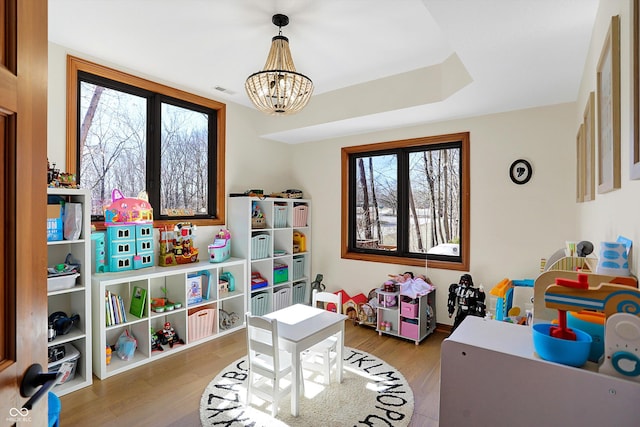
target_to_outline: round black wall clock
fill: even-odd
[[[521,185],[527,183],[531,179],[532,175],[532,167],[530,163],[526,160],[522,159],[518,159],[511,164],[509,171],[510,177],[512,181],[516,184]]]

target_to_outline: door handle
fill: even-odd
[[[36,402],[44,395],[50,391],[57,382],[59,377],[62,376],[62,372],[42,372],[42,366],[39,364],[32,364],[25,372],[20,385],[20,393],[22,397],[31,397],[23,406],[24,409],[31,410]]]

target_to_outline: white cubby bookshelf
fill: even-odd
[[[222,336],[244,327],[244,314],[246,310],[246,260],[238,258],[231,258],[223,262],[215,263],[204,261],[168,267],[158,266],[116,273],[100,273],[92,275],[93,289],[93,369],[96,376],[103,379],[156,360],[182,350]],[[106,348],[116,344],[118,338],[126,329],[137,339],[137,348],[131,360],[121,360],[115,351],[111,353],[111,362],[107,364]],[[105,295],[107,291],[122,296],[127,319],[123,323],[107,326]],[[163,351],[152,351],[152,333],[161,330],[168,320],[180,339],[184,340],[184,344],[171,346],[163,344]],[[210,286],[208,297],[198,302],[188,303],[189,291],[189,278],[194,275],[206,277]],[[133,290],[137,286],[147,290],[147,295],[144,312],[140,319],[129,312]],[[180,302],[182,307],[159,313],[151,310],[150,299],[164,297],[163,287],[167,290],[166,297],[173,302]],[[232,273],[236,288],[232,291],[221,291],[218,285],[220,276],[223,272]],[[228,313],[235,313],[238,317],[237,322],[225,329],[220,324],[220,315],[222,310]],[[199,325],[196,316],[210,320],[204,325]]]
[[[295,303],[310,303],[311,265],[311,201],[307,199],[244,197],[228,197],[228,225],[232,238],[231,252],[233,256],[247,259],[247,309],[256,315],[263,315]],[[268,286],[258,289],[251,289],[251,276],[253,272],[259,273],[267,282]],[[253,221],[254,205],[258,207],[263,216],[260,221]],[[294,238],[303,236],[301,245],[299,238],[294,244]],[[286,275],[282,272],[286,265]]]
[[[58,312],[63,312],[69,316],[79,314],[79,319],[67,334],[56,336],[53,340],[48,342],[48,348],[71,344],[80,354],[76,361],[74,378],[55,386],[53,390],[59,397],[92,384],[91,286],[91,248],[90,235],[91,231],[90,220],[90,193],[86,189],[47,188],[48,199],[60,199],[64,202],[77,203],[81,205],[82,219],[80,223],[80,234],[77,239],[69,240],[47,241],[47,262],[48,268],[64,263],[68,255],[80,265],[79,275],[70,288],[48,291],[48,315]]]

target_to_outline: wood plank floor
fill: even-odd
[[[199,413],[199,403],[202,392],[219,371],[232,362],[246,354],[245,331],[237,332],[179,352],[146,365],[101,381],[94,377],[93,385],[62,397],[61,426],[192,426],[200,426]],[[428,337],[417,347],[413,342],[384,335],[380,336],[371,328],[354,325],[349,320],[345,325],[345,345],[365,351],[379,357],[400,370],[413,389],[415,405],[410,427],[423,427],[438,426],[440,375],[440,346],[447,333],[437,332]]]

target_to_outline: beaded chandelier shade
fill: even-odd
[[[246,92],[253,103],[259,110],[272,115],[284,115],[296,113],[304,108],[313,94],[313,83],[308,77],[296,71],[289,47],[289,39],[281,34],[281,27],[288,25],[288,16],[277,14],[272,17],[272,22],[279,27],[279,34],[273,37],[271,47],[263,71],[257,72],[249,76],[245,83]]]

